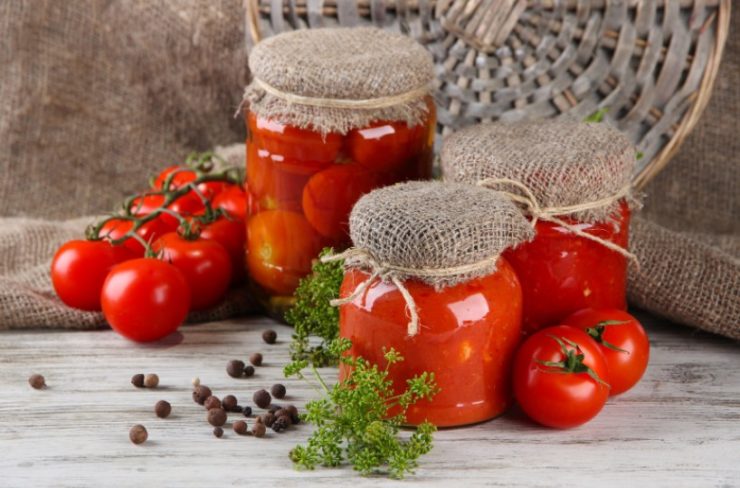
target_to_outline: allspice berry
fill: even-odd
[[[213,430],[213,435],[218,438],[220,438],[223,436],[224,432],[222,428],[220,427],[215,427]]]
[[[289,421],[288,417],[284,416],[281,417],[276,419],[273,423],[271,427],[275,432],[281,432],[287,429],[289,425],[288,423]]]
[[[263,362],[263,357],[261,353],[254,353],[250,355],[249,360],[250,363],[255,366],[261,366]]]
[[[138,424],[131,427],[129,433],[129,437],[132,443],[137,444],[141,444],[146,441],[148,437],[148,433],[146,429],[143,425]]]
[[[228,412],[234,412],[238,404],[237,398],[233,395],[227,395],[222,399],[221,403],[224,409]]]
[[[259,421],[267,427],[271,427],[274,422],[276,419],[275,415],[269,412],[264,414],[259,417]]]
[[[249,377],[253,376],[255,372],[255,368],[253,366],[249,365],[248,365],[244,367],[243,373],[245,377]]]
[[[46,386],[45,379],[42,375],[38,374],[33,374],[28,378],[28,382],[31,387],[35,389],[42,389]]]
[[[255,392],[253,396],[253,401],[258,407],[262,408],[266,408],[270,405],[271,401],[271,396],[266,390],[262,389]]]
[[[144,374],[136,374],[132,376],[131,380],[131,384],[136,387],[139,388],[143,388],[144,386],[144,378],[145,380]]]
[[[293,405],[286,405],[285,409],[290,417],[293,424],[297,424],[300,423],[300,416],[297,408]]]
[[[212,395],[212,391],[207,386],[203,385],[198,385],[193,391],[192,395],[195,402],[201,405],[203,405],[206,399]]]
[[[207,421],[212,425],[217,427],[221,427],[225,424],[227,419],[227,415],[226,411],[220,408],[209,409],[207,415]]]
[[[222,403],[219,399],[218,397],[211,395],[206,399],[204,403],[204,407],[208,410],[210,410],[216,408],[220,408],[222,407]]]
[[[246,435],[248,426],[246,421],[240,420],[235,422],[234,422],[232,427],[233,427],[234,432],[238,434],[239,435]]]
[[[279,399],[283,399],[286,395],[286,387],[282,384],[274,384],[271,388],[271,393],[273,397]]]
[[[144,380],[144,386],[148,388],[155,388],[157,387],[159,383],[159,379],[158,375],[149,373],[151,374],[149,374],[145,375]]]
[[[266,432],[266,426],[262,423],[257,422],[253,424],[252,428],[252,432],[253,436],[260,438],[264,436]]]
[[[263,341],[268,344],[275,344],[277,338],[277,334],[274,330],[270,329],[266,330],[262,333],[262,335]]]
[[[166,418],[170,415],[171,411],[171,404],[164,400],[159,400],[155,405],[154,411],[158,418]]]
[[[281,420],[279,419],[284,418],[288,425],[292,425],[292,419],[290,415],[287,411],[286,409],[282,408],[281,409],[275,412],[274,414],[276,418],[276,420]]]
[[[243,375],[245,364],[242,360],[232,360],[227,363],[226,371],[228,375],[233,378],[239,378]]]

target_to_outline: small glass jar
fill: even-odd
[[[571,314],[584,308],[611,309],[626,309],[627,257],[596,242],[579,236],[555,223],[538,221],[535,226],[536,235],[534,239],[504,253],[519,277],[522,287],[524,304],[523,331],[530,333],[544,327],[557,324]],[[617,214],[607,221],[595,223],[584,223],[570,218],[562,218],[567,224],[576,226],[579,230],[627,249],[630,209],[626,202],[622,200]]]
[[[440,391],[431,401],[421,400],[409,408],[406,415],[408,424],[417,425],[426,420],[439,427],[450,427],[478,423],[501,415],[511,403],[510,379],[513,354],[521,336],[522,292],[514,270],[504,258],[499,258],[495,273],[436,291],[433,286],[411,279],[405,280],[404,284],[413,298],[420,315],[420,330],[416,336],[407,336],[407,304],[396,286],[376,279],[356,300],[340,307],[340,336],[351,340],[352,344],[349,354],[362,357],[380,367],[385,367],[384,350],[393,348],[405,358],[388,370],[397,392],[405,391],[407,380],[424,371],[433,372]],[[339,296],[349,296],[355,288],[370,276],[364,271],[350,268],[346,272]],[[348,375],[347,367],[341,367],[340,377]]]

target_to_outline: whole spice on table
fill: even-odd
[[[232,360],[227,363],[226,371],[228,375],[233,378],[238,378],[242,376],[244,372],[245,364],[242,360]]]
[[[34,374],[29,377],[28,382],[31,387],[35,389],[42,389],[46,386],[45,379],[42,375],[38,374]]]
[[[285,409],[290,417],[293,424],[297,424],[300,423],[300,416],[297,408],[293,405],[286,405]]]
[[[275,432],[282,432],[287,429],[289,425],[289,421],[288,417],[284,416],[277,418],[273,423],[271,427]]]
[[[276,343],[277,335],[276,331],[275,331],[271,329],[267,329],[269,330],[265,330],[262,334],[262,337],[264,342],[271,345]]]
[[[156,388],[159,384],[159,378],[157,374],[153,374],[151,373],[144,376],[144,386],[148,388]]]
[[[271,402],[271,398],[270,393],[263,389],[262,389],[255,392],[253,396],[253,400],[256,405],[261,408],[267,408]]]
[[[291,415],[289,413],[285,408],[282,408],[277,411],[274,414],[276,418],[276,421],[282,419],[280,418],[285,419],[285,421],[288,425],[289,426],[293,424]]]
[[[224,432],[222,428],[223,427],[214,427],[213,431],[213,435],[218,438],[220,438],[223,436]]]
[[[255,366],[261,366],[263,362],[263,355],[260,353],[254,353],[250,355],[249,360],[250,363]]]
[[[271,388],[271,392],[272,396],[278,399],[282,399],[285,397],[286,393],[286,387],[282,384],[274,384]]]
[[[155,405],[154,411],[158,418],[166,418],[170,415],[171,411],[171,404],[164,400],[159,400]]]
[[[212,425],[218,427],[222,426],[226,423],[227,415],[226,411],[221,408],[216,408],[208,410],[207,415],[207,421]]]
[[[207,398],[204,403],[204,408],[205,406],[206,410],[210,410],[216,408],[220,408],[222,407],[222,403],[218,398],[218,397],[212,395]]]
[[[234,432],[238,434],[239,435],[246,435],[248,426],[246,421],[240,420],[235,422],[234,422],[232,427],[233,427]]]
[[[266,427],[263,423],[257,422],[253,424],[252,429],[252,434],[256,437],[260,438],[264,436],[266,432]]]
[[[205,400],[213,394],[210,388],[204,385],[200,385],[195,388],[192,394],[193,400],[200,405],[204,405]]]
[[[148,437],[148,433],[146,429],[143,425],[138,424],[131,427],[129,433],[129,437],[132,443],[137,444],[141,444],[145,442]]]
[[[249,377],[253,376],[255,372],[255,368],[251,365],[248,365],[244,367],[244,371],[243,372],[245,377]]]
[[[266,409],[269,411],[267,412],[274,414],[279,410],[283,408],[282,405],[274,403],[271,403]]]
[[[258,417],[258,421],[263,424],[267,427],[271,427],[275,421],[276,419],[275,415],[270,412],[268,412]]]
[[[139,388],[143,388],[144,386],[144,381],[145,377],[144,374],[136,374],[132,376],[131,380],[131,384],[136,387]]]
[[[237,398],[233,395],[226,395],[222,400],[222,405],[224,409],[228,412],[234,412],[238,404]]]

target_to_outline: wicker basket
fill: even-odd
[[[351,26],[372,24],[413,36],[433,53],[438,70],[437,93],[439,129],[442,135],[463,126],[487,121],[553,117],[569,114],[582,118],[603,107],[608,108],[607,119],[631,138],[643,154],[634,179],[640,188],[664,167],[696,123],[708,102],[729,28],[730,0],[333,0],[246,0],[247,43],[252,44],[264,37],[287,30],[326,26]]]

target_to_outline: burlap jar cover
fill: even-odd
[[[533,238],[533,230],[516,206],[505,196],[497,192],[466,184],[435,182],[407,182],[376,190],[362,197],[353,208],[350,218],[350,234],[354,247],[340,254],[322,258],[326,261],[344,259],[346,267],[364,269],[370,276],[348,296],[332,302],[336,305],[348,304],[359,296],[377,279],[393,283],[406,300],[409,317],[408,334],[412,336],[419,332],[419,314],[413,299],[404,284],[405,280],[417,280],[440,289],[494,273],[501,252]]]
[[[440,154],[444,180],[480,185],[503,191],[513,201],[519,204],[530,218],[533,226],[538,220],[553,222],[579,236],[596,242],[637,262],[633,254],[611,242],[581,231],[578,227],[562,220],[569,217],[581,222],[595,223],[609,220],[617,211],[621,201],[626,200],[634,206],[637,202],[632,190],[631,179],[636,159],[635,148],[623,134],[604,123],[586,123],[569,120],[484,124],[467,128],[447,137]]]
[[[404,121],[410,126],[422,123],[429,109],[424,98],[431,93],[434,67],[431,55],[420,45],[408,37],[374,28],[328,28],[285,33],[259,43],[250,55],[249,64],[253,77],[244,94],[244,104],[257,115],[302,128],[309,128],[324,134],[330,132],[345,133],[354,128],[364,127],[377,120]]]

